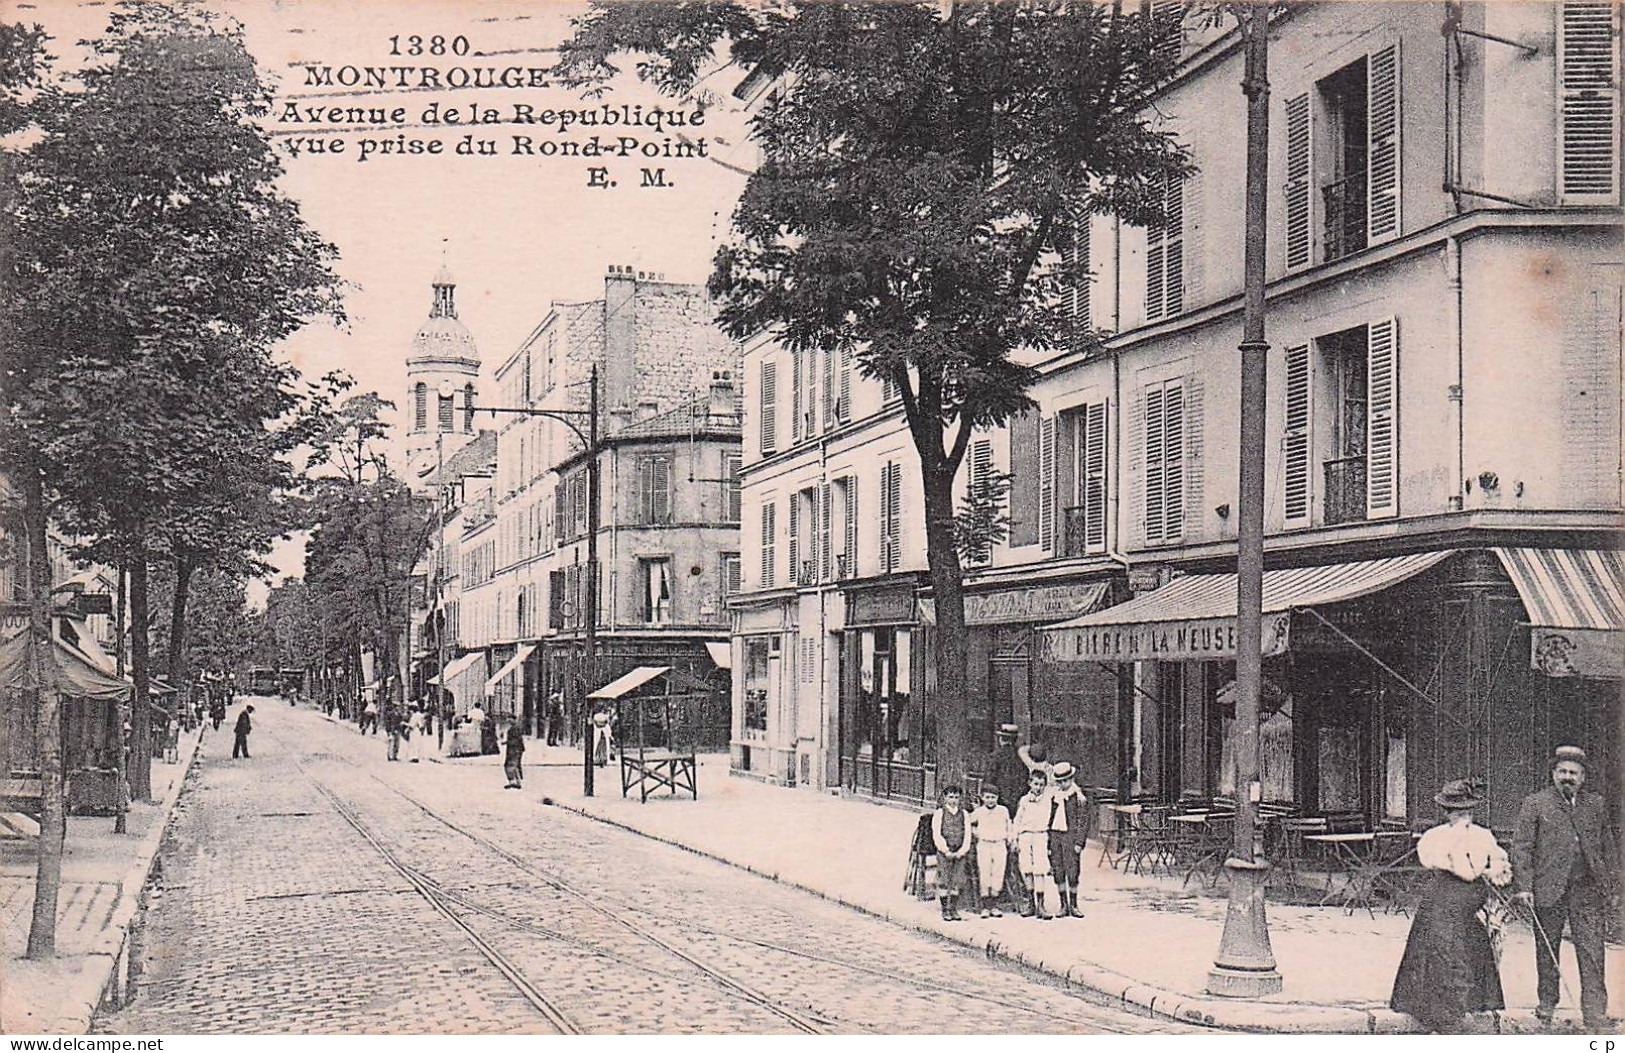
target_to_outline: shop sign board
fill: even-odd
[[[917,621],[916,615],[915,590],[911,587],[906,589],[879,589],[851,593],[849,597],[847,622],[848,626],[899,624],[911,624]]]
[[[1036,586],[982,593],[966,594],[965,599],[965,624],[981,625],[1055,621],[1078,616],[1098,601],[1104,589],[1100,583],[1088,584],[1070,584],[1040,587]]]
[[[1092,626],[1045,632],[1047,657],[1056,661],[1091,661],[1102,662],[1214,660],[1233,659],[1236,654],[1237,619],[1221,618]],[[1274,657],[1286,653],[1289,644],[1290,612],[1264,614],[1261,654],[1265,657]]]
[[[1625,678],[1625,651],[1618,632],[1605,629],[1572,629],[1535,626],[1531,628],[1531,668],[1553,677],[1586,677],[1612,679]]]

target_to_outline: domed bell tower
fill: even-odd
[[[444,265],[433,279],[431,313],[414,337],[407,362],[406,445],[409,484],[422,490],[435,466],[438,440],[442,457],[449,458],[476,435],[473,407],[477,402],[481,360],[475,341],[465,325],[458,319],[455,302],[455,279]]]

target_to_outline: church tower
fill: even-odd
[[[435,469],[438,439],[441,445],[440,456],[448,458],[476,436],[473,407],[477,402],[481,361],[475,341],[465,325],[458,319],[455,302],[455,280],[444,264],[432,281],[433,299],[430,315],[415,335],[407,361],[406,446],[409,485],[421,490]]]

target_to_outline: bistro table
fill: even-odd
[[[1375,834],[1370,832],[1345,832],[1341,833],[1310,834],[1303,837],[1304,843],[1320,845],[1330,849],[1330,859],[1343,865],[1341,869],[1348,877],[1342,888],[1335,887],[1333,872],[1329,872],[1327,892],[1320,902],[1324,905],[1340,894],[1347,900],[1355,875],[1368,860],[1371,846],[1375,843]]]
[[[1126,874],[1130,843],[1143,806],[1136,804],[1110,804],[1107,809],[1115,816],[1114,827],[1111,831],[1103,831],[1101,856],[1096,866],[1107,862],[1115,870],[1121,861]]]

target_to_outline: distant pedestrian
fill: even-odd
[[[1074,782],[1075,770],[1071,762],[1061,761],[1054,765],[1052,775],[1055,783],[1050,792],[1051,799],[1048,834],[1051,873],[1059,893],[1058,915],[1084,918],[1077,896],[1081,873],[1081,859],[1092,823],[1092,811],[1088,799]]]
[[[1620,857],[1601,796],[1582,790],[1586,779],[1586,753],[1575,745],[1556,748],[1551,763],[1551,786],[1524,798],[1516,822],[1512,851],[1518,901],[1534,910],[1539,1019],[1549,1024],[1559,1000],[1561,939],[1566,925],[1571,936],[1580,975],[1582,1016],[1586,1031],[1600,1033],[1611,1029],[1603,959],[1604,932],[1611,896],[1619,873]]]
[[[359,724],[359,733],[365,735],[370,730],[372,734],[377,735],[379,720],[379,708],[375,699],[369,699],[363,709]]]
[[[989,784],[982,789],[982,806],[974,810],[971,815],[982,917],[998,917],[1003,915],[994,902],[1005,892],[1007,863],[1013,838],[1012,816],[1000,802],[999,789]]]
[[[1416,844],[1417,860],[1426,872],[1423,896],[1415,914],[1390,999],[1391,1009],[1411,1014],[1432,1033],[1459,1032],[1467,1012],[1505,1008],[1502,990],[1490,935],[1477,915],[1488,897],[1488,883],[1505,886],[1513,876],[1507,856],[1488,829],[1473,824],[1473,809],[1482,802],[1467,779],[1448,781],[1434,799],[1445,812],[1446,822],[1427,831]]]
[[[547,724],[546,737],[546,743],[550,746],[560,745],[564,722],[564,708],[562,692],[554,691],[547,699],[545,715]]]
[[[382,718],[388,739],[386,756],[388,761],[399,761],[403,727],[403,721],[398,707],[391,700],[386,700],[382,707]]]
[[[1049,890],[1052,886],[1049,845],[1050,801],[1047,776],[1041,769],[1029,772],[1029,790],[1019,803],[1014,822],[1018,863],[1025,894],[1019,910],[1023,916],[1036,916],[1041,920],[1052,918]]]
[[[217,693],[211,696],[209,703],[209,713],[214,731],[219,730],[226,713],[226,704],[224,698]]]
[[[592,717],[593,735],[593,754],[596,765],[602,767],[606,765],[607,761],[615,759],[613,732],[610,714],[605,710],[599,710]]]
[[[522,758],[526,747],[523,726],[516,722],[509,727],[506,736],[504,765],[506,780],[505,789],[522,789]]]
[[[234,743],[232,756],[234,760],[240,756],[246,760],[250,755],[248,749],[248,737],[252,729],[251,715],[254,710],[253,705],[248,703],[240,713],[234,728]]]
[[[963,795],[960,786],[950,784],[942,791],[941,806],[933,815],[932,834],[937,857],[936,884],[942,919],[952,921],[963,920],[957,908],[959,898],[964,894],[969,864],[967,858],[973,847],[968,818],[962,807]]]
[[[421,707],[412,706],[403,734],[407,745],[407,753],[410,763],[419,763],[425,753],[425,745],[427,741],[427,726],[424,712]]]

